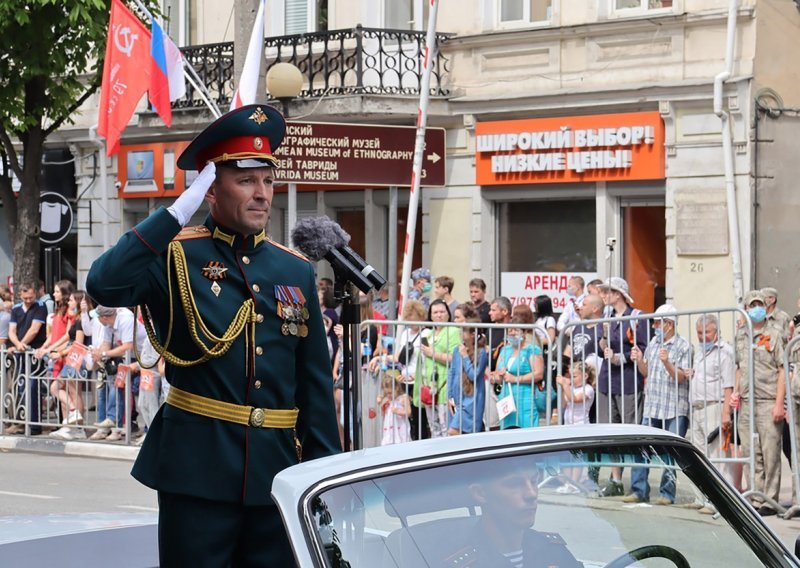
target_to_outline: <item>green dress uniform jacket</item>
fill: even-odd
[[[109,306],[147,305],[159,343],[175,356],[192,362],[204,354],[195,342],[198,335],[209,349],[215,346],[200,330],[202,324],[218,338],[224,335],[247,299],[255,305],[250,321],[222,355],[189,367],[167,363],[166,378],[172,387],[218,401],[269,409],[300,409],[295,430],[254,427],[188,412],[167,403],[157,412],[133,469],[134,478],[159,491],[251,506],[271,505],[270,489],[275,474],[300,460],[327,456],[341,451],[332,395],[332,376],[312,265],[306,258],[267,239],[263,233],[244,237],[216,224],[210,214],[203,225],[183,229],[163,207],[122,236],[117,244],[94,262],[87,278],[87,290],[99,303]],[[278,288],[302,293],[306,309],[307,336],[286,334],[285,319],[279,313]],[[182,305],[174,262],[167,263],[169,246],[176,239],[184,252],[186,273],[190,287],[190,310]],[[189,325],[193,313],[197,321]]]

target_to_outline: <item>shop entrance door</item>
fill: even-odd
[[[665,302],[666,294],[665,282],[666,278],[665,206],[660,205],[628,203],[622,205],[623,231],[622,256],[624,277],[629,285],[631,295],[635,301],[635,307],[645,312],[652,312],[657,307]]]

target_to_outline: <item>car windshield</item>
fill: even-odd
[[[321,556],[333,567],[379,566],[398,567],[423,566],[604,566],[619,558],[612,566],[744,567],[794,565],[770,536],[724,488],[713,472],[685,446],[654,446],[602,447],[519,454],[409,470],[356,481],[321,492],[309,500],[306,516]],[[676,484],[676,503],[671,506],[625,502],[620,498],[599,497],[586,481],[598,466],[607,477],[609,465],[624,465],[627,473],[632,463],[648,469],[655,500],[663,472]],[[703,515],[685,505],[696,501],[710,503],[719,511],[719,515]]]

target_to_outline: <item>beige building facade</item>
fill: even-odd
[[[454,297],[466,300],[468,280],[483,277],[492,296],[502,294],[527,302],[538,292],[564,299],[564,277],[623,275],[631,281],[637,303],[649,310],[667,299],[683,309],[734,305],[735,293],[725,180],[734,184],[743,287],[775,285],[787,299],[796,293],[795,268],[771,258],[769,268],[759,271],[755,256],[760,231],[775,227],[771,219],[757,221],[758,161],[790,153],[790,127],[767,145],[755,142],[756,98],[770,88],[786,107],[798,106],[800,64],[784,49],[798,38],[800,15],[794,3],[786,0],[741,0],[737,3],[731,72],[723,84],[722,109],[730,118],[732,169],[726,174],[720,117],[714,112],[714,78],[726,70],[730,0],[440,0],[437,30],[449,35],[440,48],[446,65],[440,80],[445,94],[433,94],[428,126],[446,128],[446,185],[421,191],[418,261],[437,274],[455,277]],[[173,197],[121,199],[114,186],[121,176],[118,157],[101,162],[92,133],[98,100],[88,100],[74,127],[62,130],[53,142],[68,147],[75,157],[78,193],[93,206],[77,208],[79,284],[94,258],[128,228]],[[297,216],[325,213],[342,222],[374,266],[393,277],[390,217],[393,202],[399,215],[398,240],[403,240],[409,189],[380,187],[314,187],[298,191]],[[265,32],[269,39],[305,28],[307,33],[357,28],[425,30],[428,2],[383,0],[271,1]],[[339,94],[328,92],[293,100],[290,113],[308,121],[405,125],[414,125],[419,96],[388,87],[373,93]],[[231,41],[236,25],[233,1],[166,2],[179,17],[171,36],[187,44]],[[173,128],[167,130],[143,105],[124,134],[123,146],[187,142],[209,122],[210,114],[203,108],[176,109]],[[279,240],[286,240],[289,204],[285,189],[278,189],[269,231]],[[654,129],[631,139],[645,116]],[[387,62],[395,52],[387,48],[379,55]],[[268,63],[277,48],[266,47]],[[647,161],[645,173],[635,173]]]

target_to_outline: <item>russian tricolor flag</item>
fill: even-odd
[[[153,18],[152,23],[150,87],[148,93],[149,102],[167,126],[171,127],[171,102],[185,95],[185,79],[181,52],[169,37],[165,35],[157,21]]]

